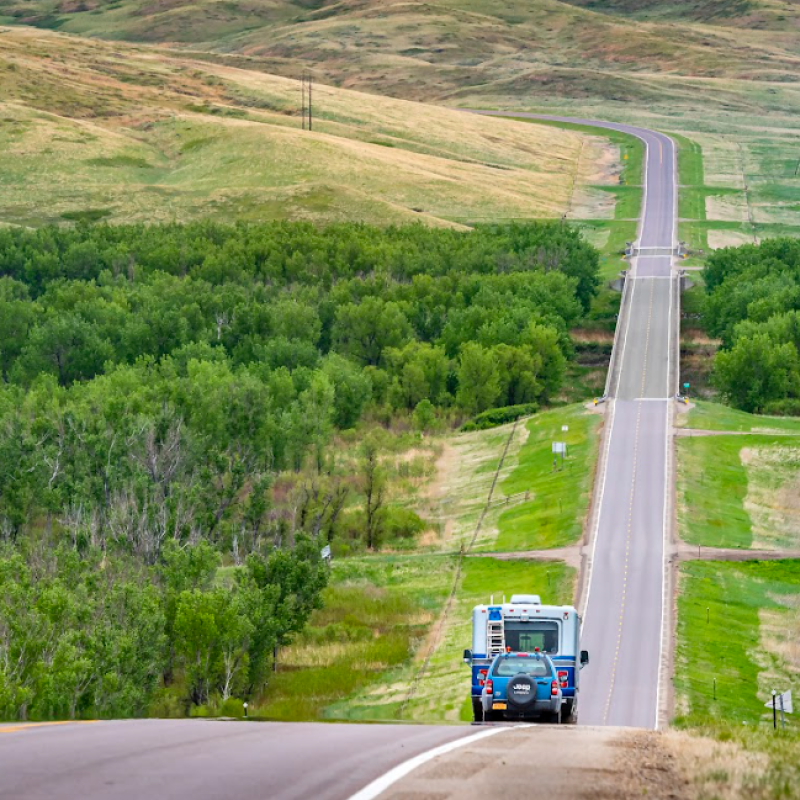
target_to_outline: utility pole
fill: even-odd
[[[304,70],[301,76],[301,78],[302,112],[302,129],[305,130],[306,126],[306,73]]]
[[[312,79],[307,70],[303,70],[301,77],[302,111],[302,129],[306,130],[306,118],[308,122],[308,131],[312,130],[313,123],[312,102]]]

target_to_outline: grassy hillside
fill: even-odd
[[[33,29],[0,29],[0,145],[5,155],[0,164],[0,222],[29,225],[66,219],[147,220],[182,220],[199,216],[230,220],[301,218],[324,221],[350,219],[381,223],[421,220],[435,225],[490,218],[555,217],[566,211],[575,182],[595,182],[599,140],[523,123],[506,125],[459,112],[320,86],[315,93],[316,121],[313,132],[300,130],[300,89],[298,81],[156,53],[144,47],[79,39]]]
[[[621,0],[611,4],[592,2],[584,8],[557,0],[503,0],[494,4],[481,0],[440,0],[436,4],[415,0],[392,0],[378,5],[368,0],[319,1],[257,0],[241,4],[203,0],[198,2],[123,0],[105,4],[67,0],[0,0],[0,20],[15,21],[101,38],[168,43],[243,57],[267,71],[295,75],[301,67],[312,67],[320,78],[342,85],[363,87],[408,98],[447,99],[525,92],[575,98],[599,96],[609,100],[641,97],[649,73],[754,80],[781,79],[797,68],[800,45],[787,22],[797,16],[789,3],[771,3],[768,14],[776,30],[755,30],[748,9],[762,7],[754,0],[644,4]],[[743,20],[743,30],[696,23],[711,17]],[[632,18],[628,7],[644,5],[644,15],[657,18],[653,23]]]
[[[797,5],[789,0],[566,0],[574,5],[598,11],[646,20],[688,20],[724,26],[764,29],[779,29],[798,17]]]
[[[96,38],[148,42],[167,50],[166,64],[191,54],[194,69],[212,73],[214,80],[232,80],[219,71],[236,66],[250,75],[272,73],[295,79],[307,68],[319,83],[459,107],[537,110],[647,125],[676,134],[703,159],[706,174],[690,181],[681,208],[680,238],[699,251],[781,235],[800,235],[800,177],[796,142],[800,97],[800,18],[797,4],[786,0],[509,0],[489,4],[484,0],[395,0],[377,5],[366,0],[252,0],[248,3],[121,0],[101,5],[94,0],[0,0],[0,22],[23,22]],[[357,189],[346,195],[331,189],[337,177],[329,176],[310,198],[279,195],[277,202],[322,207],[326,216],[343,215],[342,204],[363,214],[370,204]],[[408,206],[430,211],[431,200],[411,202],[394,192],[378,211],[385,217],[409,215]],[[434,216],[458,222],[474,219],[474,209],[448,201],[433,210]],[[520,200],[497,204],[492,193],[481,206],[498,205],[498,216],[519,214]],[[409,127],[451,132],[449,122],[439,126],[426,112],[426,120]],[[237,103],[256,106],[249,87],[239,86]],[[503,172],[486,177],[490,190],[511,177]],[[534,215],[545,196],[532,185]],[[251,203],[246,199],[232,209],[246,215]],[[298,103],[284,99],[278,109]],[[504,164],[486,155],[486,162]]]

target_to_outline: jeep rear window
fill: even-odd
[[[550,669],[546,661],[534,658],[515,657],[503,658],[498,660],[492,675],[499,677],[512,677],[520,673],[524,673],[534,677],[549,677],[551,674]]]
[[[506,621],[504,627],[506,647],[510,647],[511,651],[522,652],[532,652],[538,647],[540,651],[550,654],[558,653],[559,645],[559,636],[558,623],[551,621],[532,621],[528,622],[516,621]]]

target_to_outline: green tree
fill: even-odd
[[[770,402],[782,399],[789,395],[796,397],[800,395],[800,360],[797,349],[790,343],[780,344],[774,341],[765,333],[759,333],[750,338],[740,338],[730,350],[718,352],[715,360],[713,377],[715,384],[726,398],[736,407],[748,412],[760,412]]]
[[[114,359],[114,349],[109,341],[101,338],[94,326],[75,314],[53,314],[46,318],[43,323],[32,330],[13,372],[16,379],[29,384],[41,373],[54,374],[63,387],[76,381],[91,378],[102,372],[105,362]]]
[[[354,359],[364,365],[378,366],[382,363],[384,350],[391,347],[400,347],[412,338],[411,326],[399,305],[392,301],[387,302],[377,297],[366,297],[359,303],[348,303],[337,309],[332,333],[335,350]]]
[[[369,376],[355,364],[347,359],[332,352],[325,359],[322,365],[322,371],[333,387],[333,424],[340,429],[348,429],[354,427],[359,420],[364,409],[372,395],[372,383]]]
[[[479,413],[493,406],[500,396],[501,388],[499,370],[493,353],[477,344],[473,343],[466,343],[462,349],[459,364],[457,402],[462,409],[468,413],[473,414]]]

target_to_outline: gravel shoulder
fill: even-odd
[[[659,732],[614,728],[534,725],[512,728],[498,735],[481,740],[434,759],[389,788],[380,798],[387,800],[441,800],[495,797],[554,797],[565,800],[614,798],[620,800],[643,797],[676,798],[690,797],[688,786],[670,740]],[[564,763],[564,769],[552,769],[559,763]]]

